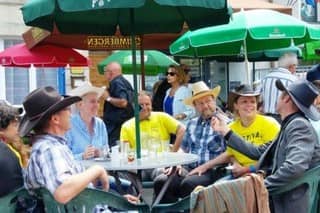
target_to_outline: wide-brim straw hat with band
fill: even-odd
[[[246,84],[243,84],[238,86],[231,91],[229,92],[228,99],[228,109],[232,112],[234,111],[233,106],[235,102],[240,96],[251,97],[256,97],[260,95],[260,92],[253,89],[250,85]]]
[[[292,83],[288,86],[286,88],[279,78],[276,82],[276,86],[280,91],[284,91],[287,92],[295,104],[305,115],[307,117],[315,121],[320,120],[320,114],[316,107],[313,104],[313,103],[315,99],[319,94],[319,90],[310,82],[306,80],[305,79],[296,81]]]
[[[210,89],[203,81],[200,81],[193,84],[192,85],[192,97],[188,98],[185,99],[184,102],[186,105],[193,105],[194,100],[210,95],[215,97],[216,98],[217,98],[220,92],[221,88],[220,86],[216,86],[214,89]]]
[[[80,96],[62,96],[52,87],[48,86],[46,87],[38,88],[29,94],[25,99],[23,103],[24,111],[25,109],[25,114],[22,119],[20,123],[19,130],[19,134],[23,137],[27,135],[32,129],[55,113],[71,105],[72,104],[81,100]]]
[[[83,84],[72,90],[71,90],[69,94],[73,96],[78,96],[82,97],[89,93],[96,93],[98,96],[99,99],[105,90],[105,88],[101,87],[91,86],[93,85],[89,82],[84,82]]]

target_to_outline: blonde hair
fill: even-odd
[[[22,140],[22,139],[19,138],[19,140],[13,141],[8,141],[7,143],[10,145],[20,154],[22,162],[22,167],[25,168],[27,166],[30,155],[31,148],[30,147],[30,146],[24,144]]]

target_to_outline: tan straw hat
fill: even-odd
[[[74,89],[70,91],[70,95],[75,96],[83,97],[84,96],[89,93],[96,93],[98,96],[99,99],[103,93],[105,89],[103,87],[99,87],[91,86],[93,85],[89,82],[84,82],[83,84]]]
[[[215,88],[211,90],[203,81],[200,81],[193,84],[192,85],[192,97],[188,98],[185,99],[184,102],[186,105],[193,105],[194,100],[201,98],[205,96],[211,95],[217,98],[220,92],[221,88],[220,86],[216,86]]]

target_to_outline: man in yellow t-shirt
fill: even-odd
[[[140,128],[141,140],[143,144],[144,136],[148,135],[158,141],[170,141],[170,134],[177,135],[172,148],[172,151],[178,151],[185,131],[185,126],[174,118],[166,113],[162,112],[152,112],[152,102],[151,97],[146,91],[140,91],[138,98],[138,102],[141,108],[139,115],[140,121]],[[135,137],[136,139],[135,130],[135,121],[133,117],[122,125],[120,135],[120,140],[123,142],[129,142],[131,148],[136,148]],[[143,179],[152,179],[150,171],[147,176],[143,177]]]
[[[274,118],[258,114],[258,110],[257,109],[260,93],[252,89],[251,86],[242,84],[229,94],[228,106],[231,111],[233,111],[235,118],[229,125],[233,132],[244,138],[247,141],[256,145],[260,145],[273,140],[277,136],[280,129],[280,125]],[[201,174],[211,168],[220,164],[229,163],[233,163],[232,174],[235,178],[249,172],[254,172],[256,161],[229,147],[227,147],[227,150],[216,158],[211,160],[190,172],[192,174],[196,173]]]

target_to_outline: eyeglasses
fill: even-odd
[[[177,74],[174,72],[166,72],[166,76],[170,75],[171,76],[175,76]]]

